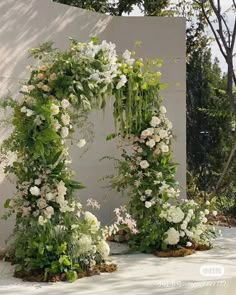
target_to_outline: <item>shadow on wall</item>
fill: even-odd
[[[6,95],[8,91],[12,91],[9,87],[12,83],[9,78],[18,79],[23,79],[27,77],[27,72],[25,69],[28,63],[26,58],[28,49],[35,46],[40,43],[51,40],[55,43],[55,46],[65,50],[68,46],[68,37],[78,38],[82,41],[88,40],[88,37],[98,35],[104,30],[110,21],[111,17],[104,15],[86,11],[84,10],[55,3],[48,0],[23,0],[19,1],[11,0],[0,3],[0,57],[1,55],[0,71],[1,85],[0,96]]]

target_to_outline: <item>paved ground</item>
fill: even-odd
[[[191,256],[180,258],[157,258],[151,255],[139,254],[114,256],[112,259],[118,263],[119,269],[117,272],[110,274],[104,274],[79,280],[72,284],[68,283],[44,284],[23,282],[20,280],[12,277],[13,270],[11,264],[4,262],[0,262],[0,295],[7,295],[73,295],[77,294],[86,295],[116,295],[120,294],[137,295],[182,295],[186,294],[191,295],[234,295],[236,291],[236,228],[231,229],[223,229],[223,237],[217,240],[214,249],[204,252],[199,252]],[[210,270],[214,270],[220,272],[221,276],[210,276]],[[200,274],[200,268],[209,274],[204,276]],[[224,269],[224,274],[221,273]]]

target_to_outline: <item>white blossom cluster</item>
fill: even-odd
[[[212,226],[206,224],[208,220],[208,215],[210,214],[210,210],[208,208],[210,204],[208,201],[205,205],[203,210],[194,200],[183,200],[183,202],[179,203],[179,206],[174,206],[167,203],[163,204],[162,209],[160,216],[161,219],[165,220],[172,225],[164,234],[165,237],[164,242],[168,245],[176,245],[180,242],[184,243],[185,240],[185,246],[190,247],[193,242],[208,245],[210,244],[210,239],[216,235],[216,229]],[[214,209],[211,215],[216,215],[217,213]]]

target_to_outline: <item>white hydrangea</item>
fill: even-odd
[[[83,252],[84,254],[90,252],[92,248],[92,240],[91,236],[83,234],[78,241],[78,252],[82,254]]]
[[[176,223],[180,223],[184,218],[185,214],[184,213],[181,209],[180,207],[172,206],[170,206],[166,212],[166,220],[170,222]]]
[[[98,231],[100,227],[100,223],[95,215],[88,211],[87,210],[84,214],[84,218],[86,222],[90,225],[90,230],[93,234],[94,233]]]
[[[165,235],[167,235],[167,238],[163,241],[168,245],[174,245],[178,244],[178,243],[180,239],[180,235],[179,233],[175,228],[171,227],[166,233],[165,231]]]
[[[148,201],[145,202],[145,207],[148,208],[149,208],[153,205],[152,202]]]
[[[105,240],[101,240],[97,246],[97,250],[101,255],[103,259],[107,259],[108,255],[109,257],[110,252],[110,248],[108,244]]]

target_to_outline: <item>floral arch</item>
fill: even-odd
[[[144,66],[143,59],[134,59],[134,54],[126,50],[121,57],[118,57],[114,44],[105,42],[99,43],[95,38],[89,43],[71,41],[69,50],[64,52],[56,50],[48,43],[31,50],[31,55],[39,61],[39,66],[30,68],[30,77],[21,90],[21,99],[18,103],[10,98],[3,103],[14,108],[12,124],[14,129],[11,135],[3,144],[1,149],[3,157],[13,152],[16,157],[14,162],[6,166],[5,172],[14,174],[17,179],[17,191],[15,197],[6,201],[5,207],[9,209],[8,214],[16,213],[16,224],[14,234],[14,261],[17,265],[16,273],[26,277],[35,272],[43,277],[43,280],[49,280],[60,274],[63,278],[73,281],[83,272],[98,268],[107,272],[107,266],[104,264],[109,254],[109,248],[106,242],[107,236],[117,229],[117,224],[125,219],[120,216],[124,213],[131,228],[134,229],[134,221],[120,209],[116,211],[119,221],[110,227],[102,228],[96,217],[90,212],[83,209],[76,197],[76,190],[82,188],[82,184],[74,180],[72,173],[68,168],[69,154],[64,140],[72,138],[74,126],[80,119],[81,111],[86,113],[95,108],[105,109],[107,97],[114,96],[114,120],[116,129],[111,137],[119,136],[131,140],[134,151],[130,156],[124,152],[123,156],[124,160],[118,161],[118,176],[113,179],[113,186],[119,190],[129,187],[131,191],[130,212],[137,222],[139,232],[131,242],[144,251],[175,246],[191,240],[202,239],[201,234],[207,231],[202,229],[206,212],[201,217],[195,212],[203,212],[196,203],[185,202],[181,210],[180,205],[170,205],[169,199],[176,200],[179,193],[175,179],[175,166],[172,162],[169,148],[171,137],[171,124],[165,115],[166,111],[161,104],[159,93],[161,88],[159,68],[162,62],[157,59],[148,61]],[[85,143],[82,139],[77,146],[82,147]],[[109,271],[115,270],[115,266],[110,264]]]

